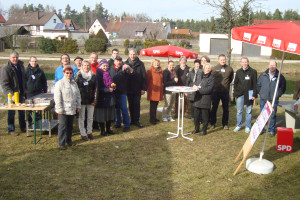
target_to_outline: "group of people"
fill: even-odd
[[[222,124],[224,129],[228,131],[229,109],[229,99],[230,85],[234,78],[234,94],[237,104],[237,123],[235,133],[243,128],[243,116],[244,104],[246,108],[245,132],[250,133],[253,101],[260,93],[260,106],[263,107],[266,101],[272,101],[274,93],[276,81],[278,77],[277,62],[271,61],[268,69],[257,78],[257,72],[249,66],[249,61],[246,56],[241,59],[241,68],[237,70],[235,78],[233,69],[226,62],[226,56],[222,54],[218,56],[218,64],[213,67],[210,63],[210,59],[206,56],[196,59],[192,68],[187,67],[187,57],[181,57],[176,67],[174,61],[169,61],[167,69],[162,70],[159,59],[154,59],[151,63],[150,69],[146,71],[144,63],[138,58],[135,49],[129,50],[129,57],[124,62],[119,55],[118,49],[112,49],[112,57],[108,60],[104,59],[99,62],[97,53],[91,53],[88,61],[78,56],[74,60],[75,65],[70,65],[70,58],[68,54],[62,54],[60,60],[62,65],[55,70],[55,88],[54,93],[55,109],[59,119],[58,136],[60,149],[66,149],[66,144],[73,147],[72,136],[74,116],[78,113],[78,124],[82,140],[87,141],[95,138],[92,134],[93,128],[101,129],[101,135],[105,136],[115,133],[111,130],[112,122],[116,128],[121,128],[123,122],[123,132],[129,132],[131,124],[140,128],[144,127],[140,122],[140,110],[141,96],[147,92],[147,99],[150,103],[150,124],[156,124],[159,120],[156,116],[156,112],[159,101],[164,100],[162,115],[162,122],[175,121],[172,116],[172,110],[175,104],[175,119],[177,115],[178,97],[165,89],[170,86],[186,86],[193,87],[197,92],[185,94],[184,116],[194,119],[195,130],[191,133],[199,133],[206,136],[209,123],[211,129],[215,129],[217,119],[216,115],[220,100],[223,108]],[[47,93],[47,81],[43,70],[38,66],[36,57],[32,56],[25,71],[23,62],[19,60],[19,54],[14,51],[10,54],[8,63],[2,67],[1,83],[5,97],[9,93],[20,92],[20,103],[25,102],[25,97],[29,98],[40,93]],[[275,133],[276,111],[279,97],[285,92],[285,78],[281,75],[273,113],[271,117],[271,123],[268,131],[272,137]],[[8,132],[12,135],[19,135],[15,132],[14,119],[15,111],[8,111]],[[25,131],[25,116],[24,111],[19,111],[19,122],[21,131]],[[201,123],[202,127],[200,132]]]

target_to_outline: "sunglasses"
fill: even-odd
[[[65,72],[65,74],[74,74],[71,72]]]

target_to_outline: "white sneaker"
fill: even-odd
[[[174,122],[175,120],[171,117],[169,117],[169,121]]]
[[[163,123],[164,122],[168,122],[168,119],[166,118],[162,118]]]

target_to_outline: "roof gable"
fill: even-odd
[[[172,34],[181,34],[190,35],[191,34],[191,30],[189,29],[173,29],[171,30]]]
[[[128,18],[124,18],[114,17],[116,18],[111,18],[108,23],[107,26],[106,31],[108,32],[115,33],[119,33],[119,32],[121,28],[123,23],[126,22],[134,22],[134,18],[126,17]]]
[[[56,14],[53,12],[20,12],[16,13],[7,20],[6,25],[21,24],[26,24],[34,26],[42,26],[46,24],[51,18],[51,17]]]
[[[81,28],[71,19],[66,19],[62,21],[66,24],[66,28],[69,29],[69,27],[73,27],[75,31],[76,30],[79,30]]]
[[[6,21],[2,14],[0,14],[0,23],[5,23]]]

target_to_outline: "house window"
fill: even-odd
[[[36,26],[36,31],[39,32],[40,30],[40,26]]]
[[[141,31],[136,31],[136,36],[143,36],[143,32]]]
[[[56,23],[56,19],[53,19],[53,23]]]

